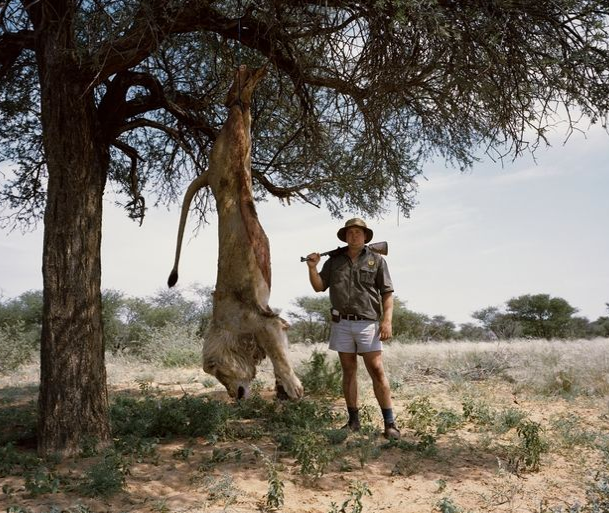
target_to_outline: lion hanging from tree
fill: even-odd
[[[177,282],[179,260],[185,224],[193,197],[202,187],[210,187],[216,201],[219,223],[219,251],[217,281],[213,297],[213,310],[211,323],[206,334],[203,352],[203,367],[206,372],[215,376],[226,388],[230,396],[238,399],[249,396],[250,384],[256,374],[256,367],[266,355],[273,363],[278,396],[286,395],[294,400],[303,396],[303,388],[287,357],[288,342],[287,335],[288,324],[269,307],[271,280],[270,252],[268,239],[258,219],[253,197],[251,170],[251,120],[250,103],[255,86],[265,73],[265,68],[249,69],[242,64],[237,71],[225,103],[229,110],[228,116],[211,151],[208,169],[193,181],[186,191],[182,206],[174,265],[168,281],[170,288]]]

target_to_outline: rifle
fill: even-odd
[[[367,246],[371,251],[384,255],[388,255],[388,246],[387,242],[382,242],[372,243]],[[339,247],[333,250],[328,251],[320,254],[320,256],[334,256],[339,254],[347,249],[347,245],[343,247]],[[306,257],[300,257],[300,261],[303,262],[307,261],[309,259]]]

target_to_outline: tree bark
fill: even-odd
[[[43,278],[44,293],[38,427],[38,452],[42,455],[70,456],[78,453],[84,441],[95,441],[100,448],[111,441],[102,330],[101,299],[101,247],[102,201],[109,161],[108,145],[103,136],[98,120],[92,91],[87,88],[88,80],[78,78],[76,58],[67,45],[61,48],[61,37],[54,33],[38,51],[42,106],[42,123],[49,181],[44,221]]]

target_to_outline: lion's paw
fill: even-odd
[[[289,398],[292,399],[300,399],[304,394],[304,389],[300,381],[296,375],[292,374],[288,379],[282,379],[278,381],[276,385],[277,397],[281,399]]]

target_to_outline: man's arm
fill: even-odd
[[[313,253],[307,256],[307,263],[309,271],[309,279],[312,286],[315,291],[318,292],[325,290],[325,287],[322,279],[317,269],[317,265],[321,258],[319,253]]]
[[[382,320],[380,324],[380,340],[386,340],[392,337],[392,327],[393,305],[393,292],[387,292],[382,295],[383,315]]]

